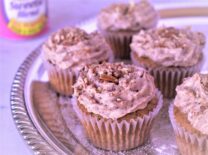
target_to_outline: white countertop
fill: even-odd
[[[10,108],[10,90],[13,78],[18,68],[23,61],[29,53],[44,41],[48,35],[50,33],[56,30],[61,27],[75,24],[95,16],[100,9],[104,6],[114,1],[112,0],[105,0],[101,1],[95,0],[59,0],[61,1],[49,0],[49,27],[50,25],[49,31],[45,34],[31,40],[21,41],[17,41],[0,38],[0,155],[22,155],[31,154],[32,152],[27,146],[20,134],[18,132],[13,121]],[[162,2],[164,0],[154,0],[154,3],[158,2]],[[121,1],[123,0],[116,0]]]

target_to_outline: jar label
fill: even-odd
[[[21,35],[25,36],[29,36],[34,35],[38,33],[43,29],[46,24],[47,18],[47,1],[45,0],[5,0],[3,1],[4,7],[4,13],[8,28],[15,33]]]

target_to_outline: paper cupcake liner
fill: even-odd
[[[137,33],[135,32],[111,32],[101,31],[102,34],[111,47],[114,53],[114,57],[116,58],[123,59],[129,59],[130,57],[130,45],[132,38],[133,34]]]
[[[183,127],[179,124],[175,118],[174,113],[174,106],[175,105],[171,104],[169,110],[169,115],[171,123],[173,127],[176,139],[177,144],[181,155],[207,155],[208,153],[208,136],[201,135],[195,134],[197,133],[192,133],[189,131],[188,131]]]
[[[106,150],[117,151],[128,150],[136,147],[145,143],[149,137],[151,127],[155,118],[159,112],[162,106],[163,101],[162,100],[162,96],[160,92],[158,90],[158,103],[156,107],[153,111],[146,115],[141,118],[131,119],[127,121],[127,120],[118,121],[116,120],[106,119],[86,114],[80,110],[76,103],[74,106],[75,110],[84,127],[85,130],[88,138],[96,147],[101,148]]]
[[[49,82],[51,86],[54,90],[62,95],[64,95],[69,96],[73,94],[73,89],[72,87],[76,79],[76,74],[72,71],[70,69],[66,69],[64,70],[57,67],[53,65],[48,62],[44,62],[44,65],[48,73],[49,81]]]
[[[131,59],[133,63],[134,64],[143,67],[148,70],[150,74],[154,77],[156,86],[162,93],[164,97],[168,98],[172,98],[174,97],[176,93],[175,88],[176,90],[176,86],[181,84],[184,78],[191,76],[195,73],[200,71],[202,65],[202,61],[201,61],[195,65],[190,67],[166,67],[148,68],[148,67],[141,64],[136,60],[132,54],[131,55]]]

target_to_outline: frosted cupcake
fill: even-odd
[[[186,79],[184,81],[180,86],[177,86],[177,94],[174,101],[173,105],[170,106],[169,113],[172,125],[173,126],[177,142],[179,149],[182,155],[207,155],[208,151],[208,94],[208,74],[194,74],[193,76]]]
[[[109,46],[105,41],[105,39],[97,33],[88,34],[83,30],[73,27],[68,27],[70,28],[65,28],[58,31],[49,37],[49,38],[44,44],[42,50],[45,67],[48,73],[49,79],[51,85],[54,90],[63,95],[72,95],[73,91],[72,86],[75,82],[79,72],[85,65],[90,64],[97,63],[101,63],[105,61],[112,61],[113,57],[112,51]]]
[[[75,109],[84,127],[89,140],[97,147],[107,150],[119,151],[124,150],[129,150],[145,143],[148,138],[152,124],[155,118],[162,106],[162,97],[155,87],[153,78],[142,68],[131,65],[125,65],[122,63],[105,63],[103,64],[91,65],[86,67],[82,70],[75,86],[75,95],[77,98],[77,102],[75,105]]]
[[[147,1],[141,0],[143,1],[141,1],[137,3],[132,3],[128,4],[124,3],[113,4],[102,10],[99,14],[97,20],[97,26],[100,31],[104,36],[113,49],[115,57],[117,58],[126,59],[130,58],[130,50],[129,45],[131,41],[132,37],[132,35],[139,32],[140,30],[145,29],[149,29],[155,27],[157,24],[158,18],[158,14],[151,4]]]
[[[201,67],[203,58],[203,53],[202,53],[205,43],[205,37],[202,33],[198,32],[194,32],[187,28],[180,29],[172,27],[162,27],[146,31],[142,31],[133,37],[133,40],[131,44],[131,59],[134,64],[145,67],[154,77],[157,86],[161,91],[165,97],[171,98],[175,96],[175,89],[177,85],[181,83],[184,77],[190,76],[199,71]]]

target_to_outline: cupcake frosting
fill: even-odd
[[[177,90],[177,95],[174,102],[175,106],[177,106],[181,111],[182,112],[186,114],[187,116],[188,121],[192,124],[192,126],[204,134],[208,134],[208,85],[208,74],[198,74],[198,73],[193,75],[193,76],[186,79],[185,80],[181,85],[177,87],[176,92]]]
[[[74,87],[75,93],[80,104],[83,104],[87,111],[96,114],[98,114],[103,117],[106,118],[116,119],[126,115],[126,114],[134,112],[140,109],[144,109],[147,105],[156,95],[156,90],[152,76],[147,73],[144,69],[131,65],[126,65],[122,63],[116,63],[112,64],[108,63],[102,64],[96,64],[85,67],[81,72],[77,82]]]
[[[102,36],[101,36],[96,32],[89,34],[88,35],[85,31],[78,28],[72,27],[68,27],[70,28],[65,28],[60,30],[52,35],[45,43],[43,46],[43,54],[45,59],[62,69],[66,69],[68,68],[80,70],[84,65],[91,63],[95,63],[108,60],[111,56],[111,50],[107,43],[105,41]]]
[[[202,51],[204,47],[205,43],[205,37],[202,33],[198,32],[194,32],[192,31],[188,28],[184,28],[180,29],[172,27],[160,27],[160,28],[148,30],[149,31],[142,31],[133,37],[133,40],[131,44],[131,48],[132,52],[135,52],[138,56],[139,57],[144,57],[148,58],[154,62],[159,65],[166,66],[181,66],[183,67],[192,66],[198,63],[200,60],[202,56]]]
[[[141,0],[143,1],[141,1],[137,3],[132,3],[134,2],[127,4],[123,3],[117,4],[113,4],[106,8],[102,10],[98,16],[98,27],[101,29],[111,31],[126,30],[137,31],[141,29],[145,29],[155,27],[157,23],[158,19],[158,14],[150,3],[147,1]]]

